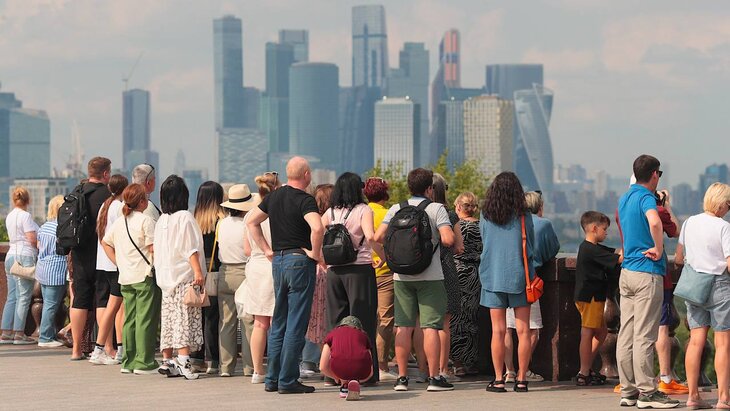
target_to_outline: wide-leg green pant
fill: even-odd
[[[144,282],[128,285],[122,285],[121,290],[124,302],[125,316],[123,330],[123,345],[124,353],[122,361],[122,368],[130,370],[151,370],[157,368],[158,364],[155,360],[155,348],[157,340],[158,326],[160,322],[160,293],[152,277],[147,277]]]

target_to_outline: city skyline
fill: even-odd
[[[498,1],[485,6],[480,2],[463,2],[459,8],[443,1],[384,3],[391,68],[404,42],[423,42],[430,52],[430,73],[436,73],[438,42],[449,28],[461,30],[461,87],[482,87],[485,65],[503,63],[542,63],[545,68],[545,84],[556,96],[551,124],[555,164],[580,163],[591,169],[604,169],[613,175],[627,174],[635,154],[651,152],[671,168],[671,182],[696,184],[696,178],[710,162],[724,162],[721,151],[714,148],[729,127],[720,107],[728,86],[728,29],[724,23],[730,14],[727,6],[708,1],[701,10],[678,2],[615,2],[609,7],[598,1],[549,0],[531,3],[529,16],[524,14],[525,7]],[[59,168],[70,154],[71,124],[75,118],[79,123],[85,155],[104,154],[121,166],[121,144],[115,144],[121,134],[119,93],[122,88],[121,79],[142,49],[146,52],[129,87],[150,89],[152,101],[152,149],[159,151],[162,169],[171,172],[176,150],[182,147],[197,166],[213,170],[213,86],[211,20],[230,13],[242,19],[245,85],[264,89],[264,42],[276,40],[280,29],[309,29],[310,60],[336,63],[340,71],[340,86],[349,86],[351,66],[351,6],[377,2],[301,2],[295,1],[233,6],[220,2],[188,6],[196,12],[185,18],[169,13],[177,3],[125,3],[125,7],[101,5],[97,13],[84,13],[94,6],[86,2],[62,3],[6,2],[0,8],[0,50],[7,57],[0,61],[0,80],[5,91],[14,92],[27,106],[46,110],[52,122],[52,165]],[[164,15],[171,37],[154,29]],[[558,24],[537,25],[537,15],[542,20],[553,20]],[[60,43],[67,46],[62,53],[52,50]],[[600,157],[593,154],[597,144],[601,144]],[[110,34],[120,35],[125,40],[110,39]]]

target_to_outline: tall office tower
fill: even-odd
[[[123,123],[122,127],[123,131],[123,156],[122,167],[124,171],[131,172],[136,165],[145,163],[150,164],[159,170],[159,154],[151,149],[150,126],[150,92],[140,89],[133,89],[123,92]]]
[[[419,149],[418,145],[420,133],[420,106],[407,98],[386,98],[376,103],[375,108],[374,143],[374,166],[380,161],[383,167],[395,166],[400,168],[401,174],[405,175],[415,167],[415,154]]]
[[[552,109],[553,91],[534,83],[530,89],[514,91],[514,107],[516,123],[518,128],[516,133],[521,139],[522,149],[519,157],[515,156],[515,166],[522,183],[529,190],[539,190],[548,193],[553,191],[553,155],[549,127]],[[600,193],[597,197],[603,197]]]
[[[287,44],[293,46],[294,50],[294,62],[305,62],[309,61],[309,36],[308,30],[296,30],[287,29],[279,31],[279,44]]]
[[[432,138],[431,143],[435,145],[435,153],[439,153],[439,156],[446,151],[447,153],[447,164],[452,170],[461,164],[465,161],[464,152],[463,119],[463,102],[469,98],[478,96],[484,94],[482,89],[453,88],[448,90],[450,95],[449,99],[440,101],[436,116],[433,120],[432,124],[435,128],[431,131]]]
[[[315,157],[319,159],[318,168],[340,170],[341,143],[339,138],[337,117],[339,112],[339,79],[338,68],[335,64],[325,63],[303,62],[292,65],[290,69],[289,96],[290,101],[289,124],[289,153],[294,154]]]
[[[208,169],[190,169],[186,168],[178,175],[181,175],[185,181],[189,191],[189,196],[188,203],[189,209],[194,210],[197,200],[197,193],[202,183],[208,180]]]
[[[225,16],[214,20],[214,76],[215,88],[214,92],[215,104],[215,129],[246,127],[245,108],[245,98],[243,86],[243,59],[242,36],[242,25],[240,19],[230,15]]]
[[[730,174],[727,164],[713,164],[706,167],[705,172],[700,175],[698,190],[703,196],[711,184],[718,182],[726,184],[730,182],[729,179]]]
[[[451,29],[445,33],[439,45],[439,67],[431,86],[431,120],[435,121],[437,114],[439,103],[451,99],[447,89],[454,88],[460,88],[460,36],[459,31],[455,29]]]
[[[429,134],[428,105],[429,59],[429,53],[423,43],[414,43],[406,42],[399,54],[399,69],[389,69],[386,81],[385,96],[390,97],[409,97],[412,102],[420,106],[420,121],[419,152],[415,153],[415,166],[424,166],[435,161],[439,153],[435,153],[435,145],[431,143]]]
[[[254,87],[243,87],[244,104],[244,108],[242,116],[243,120],[243,128],[260,128],[259,126],[260,108],[261,90]]]
[[[372,168],[374,161],[373,147],[374,143],[374,109],[376,102],[382,98],[382,94],[379,88],[360,86],[358,87],[340,88],[340,132],[342,144],[342,171],[349,171],[359,174],[363,174]]]
[[[488,94],[497,95],[502,98],[511,100],[515,99],[515,92],[521,90],[533,90],[534,85],[543,86],[543,66],[539,64],[500,64],[498,65],[487,65],[486,70],[486,88]],[[537,173],[544,173],[544,164],[553,164],[552,151],[540,153],[532,153],[528,154],[525,141],[520,131],[526,127],[538,127],[525,124],[521,129],[517,122],[517,115],[513,127],[514,135],[513,142],[514,170],[527,190],[541,190],[547,193],[552,187],[552,173],[538,177]],[[550,138],[549,134],[542,133],[535,138]],[[546,111],[548,123],[550,115],[552,96],[550,98],[550,109]],[[532,145],[550,145],[550,142],[537,144],[533,140]],[[544,187],[540,185],[541,181],[547,185]],[[536,161],[539,156],[544,157]],[[545,120],[534,117],[540,121]]]
[[[388,70],[387,32],[384,5],[364,5],[352,7],[352,86],[382,87]]]
[[[463,107],[464,115],[464,141],[465,159],[476,161],[480,170],[487,177],[492,178],[501,172],[512,170],[512,148],[514,103],[510,100],[502,99],[496,96],[488,96],[484,95],[466,100]]]
[[[266,133],[269,139],[269,152],[288,152],[289,146],[289,73],[290,67],[294,62],[295,56],[294,45],[283,43],[282,44],[268,42],[266,46],[266,89],[261,98],[260,128]]]
[[[244,183],[255,188],[255,177],[266,171],[267,163],[268,139],[261,130],[249,128],[224,128],[217,131],[217,153],[218,181],[222,183]]]
[[[50,121],[45,111],[23,108],[21,101],[16,99],[14,93],[6,93],[0,92],[0,178],[50,177],[51,173],[50,160]]]

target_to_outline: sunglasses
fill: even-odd
[[[148,182],[149,178],[155,171],[155,167],[152,165],[147,163],[143,163],[143,165],[149,166],[151,170],[148,173],[145,178],[145,183]]]
[[[661,170],[656,170],[657,175],[660,179],[662,177],[663,173],[663,171]]]

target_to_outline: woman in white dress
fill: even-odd
[[[263,359],[267,341],[267,333],[270,326],[275,304],[274,289],[272,271],[272,265],[253,239],[250,233],[246,228],[244,242],[244,253],[250,257],[246,266],[246,280],[242,283],[246,313],[254,316],[254,327],[251,337],[250,346],[254,369],[252,380],[254,384],[264,383],[266,373],[263,367]],[[261,200],[272,191],[278,187],[278,179],[276,173],[266,173],[255,178]],[[261,224],[265,240],[271,245],[271,235],[269,221],[268,219]]]

